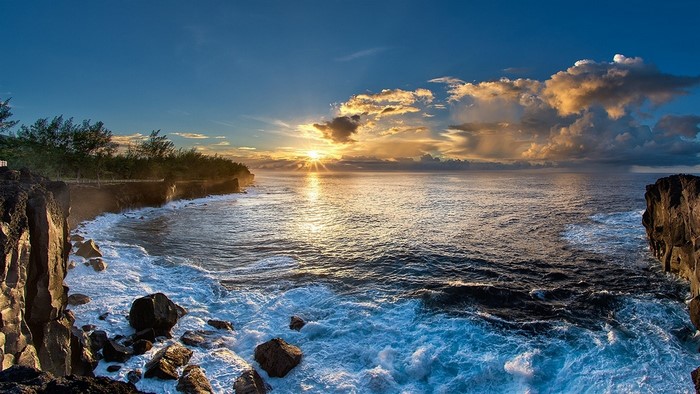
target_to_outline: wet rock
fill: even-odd
[[[105,361],[126,362],[133,355],[133,351],[129,348],[119,344],[114,340],[108,340],[104,345],[102,351]]]
[[[233,326],[230,322],[219,320],[218,320],[211,319],[207,321],[207,324],[217,329],[224,330],[233,331]]]
[[[85,238],[82,236],[78,234],[74,234],[70,236],[70,241],[73,242],[81,242],[85,241]]]
[[[149,351],[153,346],[152,342],[144,339],[141,339],[134,342],[133,346],[133,350],[135,355],[140,355],[145,353]]]
[[[162,335],[170,338],[170,330],[176,323],[178,319],[178,311],[177,307],[167,296],[162,293],[156,293],[135,300],[132,304],[129,315],[129,321],[131,326],[137,330],[152,328],[157,336]]]
[[[106,368],[107,372],[116,372],[120,370],[121,369],[121,365],[111,365]]]
[[[84,332],[88,332],[92,331],[96,329],[96,326],[92,324],[85,324],[87,325],[83,325],[81,328]]]
[[[75,375],[88,376],[94,376],[93,370],[98,366],[98,358],[96,353],[92,348],[92,341],[86,332],[75,327],[71,327],[72,334],[71,339],[71,373]]]
[[[71,260],[71,262],[70,260],[67,266],[68,269],[72,269],[76,268],[77,264],[75,261]]]
[[[78,249],[75,253],[75,255],[88,259],[92,258],[103,257],[102,253],[99,248],[94,242],[94,241],[90,239],[82,243]]]
[[[155,342],[156,338],[155,332],[152,328],[149,328],[142,330],[132,335],[132,340],[135,341],[142,340],[146,340],[151,342]]]
[[[144,377],[149,378],[156,378],[166,380],[174,380],[178,379],[177,368],[187,364],[193,353],[192,351],[179,344],[173,344],[156,353],[153,359],[146,364]]]
[[[183,372],[177,383],[176,389],[187,394],[205,394],[214,393],[210,383],[201,367],[197,365],[189,365],[184,368]]]
[[[255,347],[254,358],[267,373],[272,377],[283,377],[296,366],[301,362],[302,356],[302,351],[298,347],[289,344],[280,338],[276,338]]]
[[[98,394],[133,394],[142,393],[131,383],[120,382],[103,377],[87,377],[74,375],[56,378],[52,374],[28,367],[22,366],[15,366],[0,372],[0,392],[23,394],[62,394],[75,393]]]
[[[180,340],[185,344],[191,346],[201,347],[205,345],[207,341],[207,339],[197,331],[187,331],[181,336]]]
[[[91,347],[94,352],[101,350],[108,341],[108,336],[106,332],[101,330],[96,330],[91,333],[89,337],[91,341]]]
[[[696,329],[700,330],[700,296],[694,296],[689,303],[689,313],[691,321],[696,328]]]
[[[91,300],[89,296],[83,294],[75,293],[70,295],[67,298],[67,304],[73,306],[82,305],[90,302]]]
[[[101,320],[106,320],[106,319],[109,315],[110,313],[108,312],[106,312],[98,316],[98,319]]]
[[[103,271],[107,269],[108,265],[102,258],[91,258],[88,263],[93,269],[97,272]]]
[[[127,380],[132,383],[134,384],[140,381],[142,377],[142,371],[139,369],[135,369],[137,370],[132,370],[127,373]]]
[[[306,323],[301,317],[295,315],[291,317],[290,321],[289,328],[293,330],[300,331],[301,329]]]
[[[243,372],[236,380],[234,384],[234,388],[235,394],[267,394],[267,389],[265,384],[261,377],[255,369],[250,369]]]
[[[179,305],[175,304],[175,305],[177,312],[178,318],[180,318],[186,315],[188,312],[185,308]]]
[[[697,368],[691,372],[691,378],[695,388],[696,394],[700,394],[700,367]]]

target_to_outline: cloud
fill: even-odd
[[[322,132],[324,137],[336,143],[349,143],[354,141],[351,137],[356,133],[360,124],[360,115],[353,115],[351,116],[340,116],[335,118],[331,121],[320,124],[314,123],[313,127]]]
[[[380,119],[383,116],[393,116],[418,112],[422,110],[414,105],[419,102],[427,104],[431,103],[434,98],[433,93],[427,89],[420,88],[413,91],[408,91],[400,89],[384,89],[380,93],[372,94],[359,94],[351,97],[347,102],[340,104],[338,110],[340,115],[346,116],[359,115],[373,115]]]
[[[370,56],[381,53],[389,49],[385,47],[375,47],[372,48],[361,50],[348,55],[336,58],[335,60],[339,62],[345,62],[361,58]]]
[[[136,133],[128,135],[112,135],[112,142],[114,142],[121,146],[127,146],[137,144],[141,142],[147,137],[140,133]]]
[[[173,132],[172,135],[175,135],[183,138],[190,139],[207,139],[211,137],[209,137],[203,134],[198,133],[180,132]]]
[[[243,146],[236,148],[240,150],[244,150],[251,151],[256,150],[256,148],[254,147],[250,147]]]
[[[230,142],[226,141],[222,141],[217,143],[211,144],[211,146],[230,146]]]
[[[488,81],[477,83],[465,83],[464,81],[451,77],[444,77],[430,80],[429,82],[448,84],[448,92],[450,95],[448,101],[455,102],[467,97],[477,100],[509,100],[520,99],[539,92],[541,85],[539,81],[521,78],[514,80],[503,78],[497,81]]]
[[[659,120],[654,127],[654,131],[662,134],[666,137],[682,136],[690,139],[697,138],[700,131],[700,116],[696,115],[677,116],[671,115],[666,115]]]
[[[664,103],[679,95],[688,94],[688,89],[700,83],[700,77],[678,76],[662,73],[654,66],[646,63],[640,57],[626,57],[617,53],[612,62],[597,62],[590,60],[580,60],[565,71],[558,72],[546,81],[543,95],[549,104],[562,115],[579,114],[594,106],[602,106],[610,118],[617,119],[626,114],[629,107],[638,107],[648,101],[655,105]]]

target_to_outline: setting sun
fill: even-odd
[[[322,158],[322,154],[317,151],[312,150],[307,152],[307,156],[310,162],[311,161],[317,161],[321,159]]]

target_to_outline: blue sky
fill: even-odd
[[[212,1],[108,1],[0,1],[0,33],[4,39],[0,67],[0,99],[11,97],[15,118],[23,123],[57,115],[103,121],[115,134],[133,136],[161,128],[179,146],[221,153],[253,162],[300,161],[312,149],[328,160],[357,157],[388,161],[425,155],[479,161],[546,161],[652,165],[696,164],[700,150],[694,130],[700,114],[700,32],[700,3],[696,1],[563,3],[557,2],[297,1],[216,2]],[[575,84],[620,73],[627,75],[601,90],[584,92],[573,104],[562,92],[576,91]],[[536,107],[522,101],[531,96],[539,100]],[[380,105],[384,111],[367,112],[368,105]],[[548,84],[554,74],[570,72]],[[593,62],[573,66],[585,58]],[[414,93],[429,90],[431,97]]]

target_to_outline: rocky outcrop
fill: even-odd
[[[256,370],[250,369],[243,372],[236,380],[234,384],[234,388],[235,394],[267,394],[267,388],[264,382],[261,377]]]
[[[4,253],[0,266],[0,354],[3,369],[15,364],[40,368],[55,375],[66,375],[71,373],[71,331],[74,321],[72,314],[66,311],[67,289],[63,282],[67,268],[68,255],[71,247],[68,238],[67,218],[70,198],[68,188],[63,182],[53,182],[25,171],[15,171],[2,168],[0,172],[0,242]]]
[[[272,377],[283,377],[296,366],[301,362],[302,356],[302,351],[298,347],[289,344],[280,338],[276,338],[255,347],[254,358],[267,373]]]
[[[77,184],[70,187],[71,197],[70,201],[73,211],[69,220],[73,227],[82,221],[90,219],[106,212],[119,212],[126,209],[131,209],[149,206],[160,206],[172,200],[199,198],[214,194],[238,193],[244,187],[252,183],[254,175],[247,173],[240,173],[236,177],[212,180],[172,181],[149,181],[114,183],[101,185]]]
[[[52,374],[34,368],[22,366],[13,366],[1,372],[0,373],[0,392],[11,393],[44,394],[69,393],[112,394],[133,394],[142,393],[131,383],[120,382],[101,377],[88,377],[71,375],[71,376],[55,378]]]
[[[695,267],[700,260],[700,177],[689,175],[674,175],[657,180],[655,184],[647,186],[645,197],[647,208],[643,216],[643,224],[646,230],[651,251],[661,262],[664,271],[675,273],[690,281],[691,293],[694,297],[700,295],[700,267]]]

